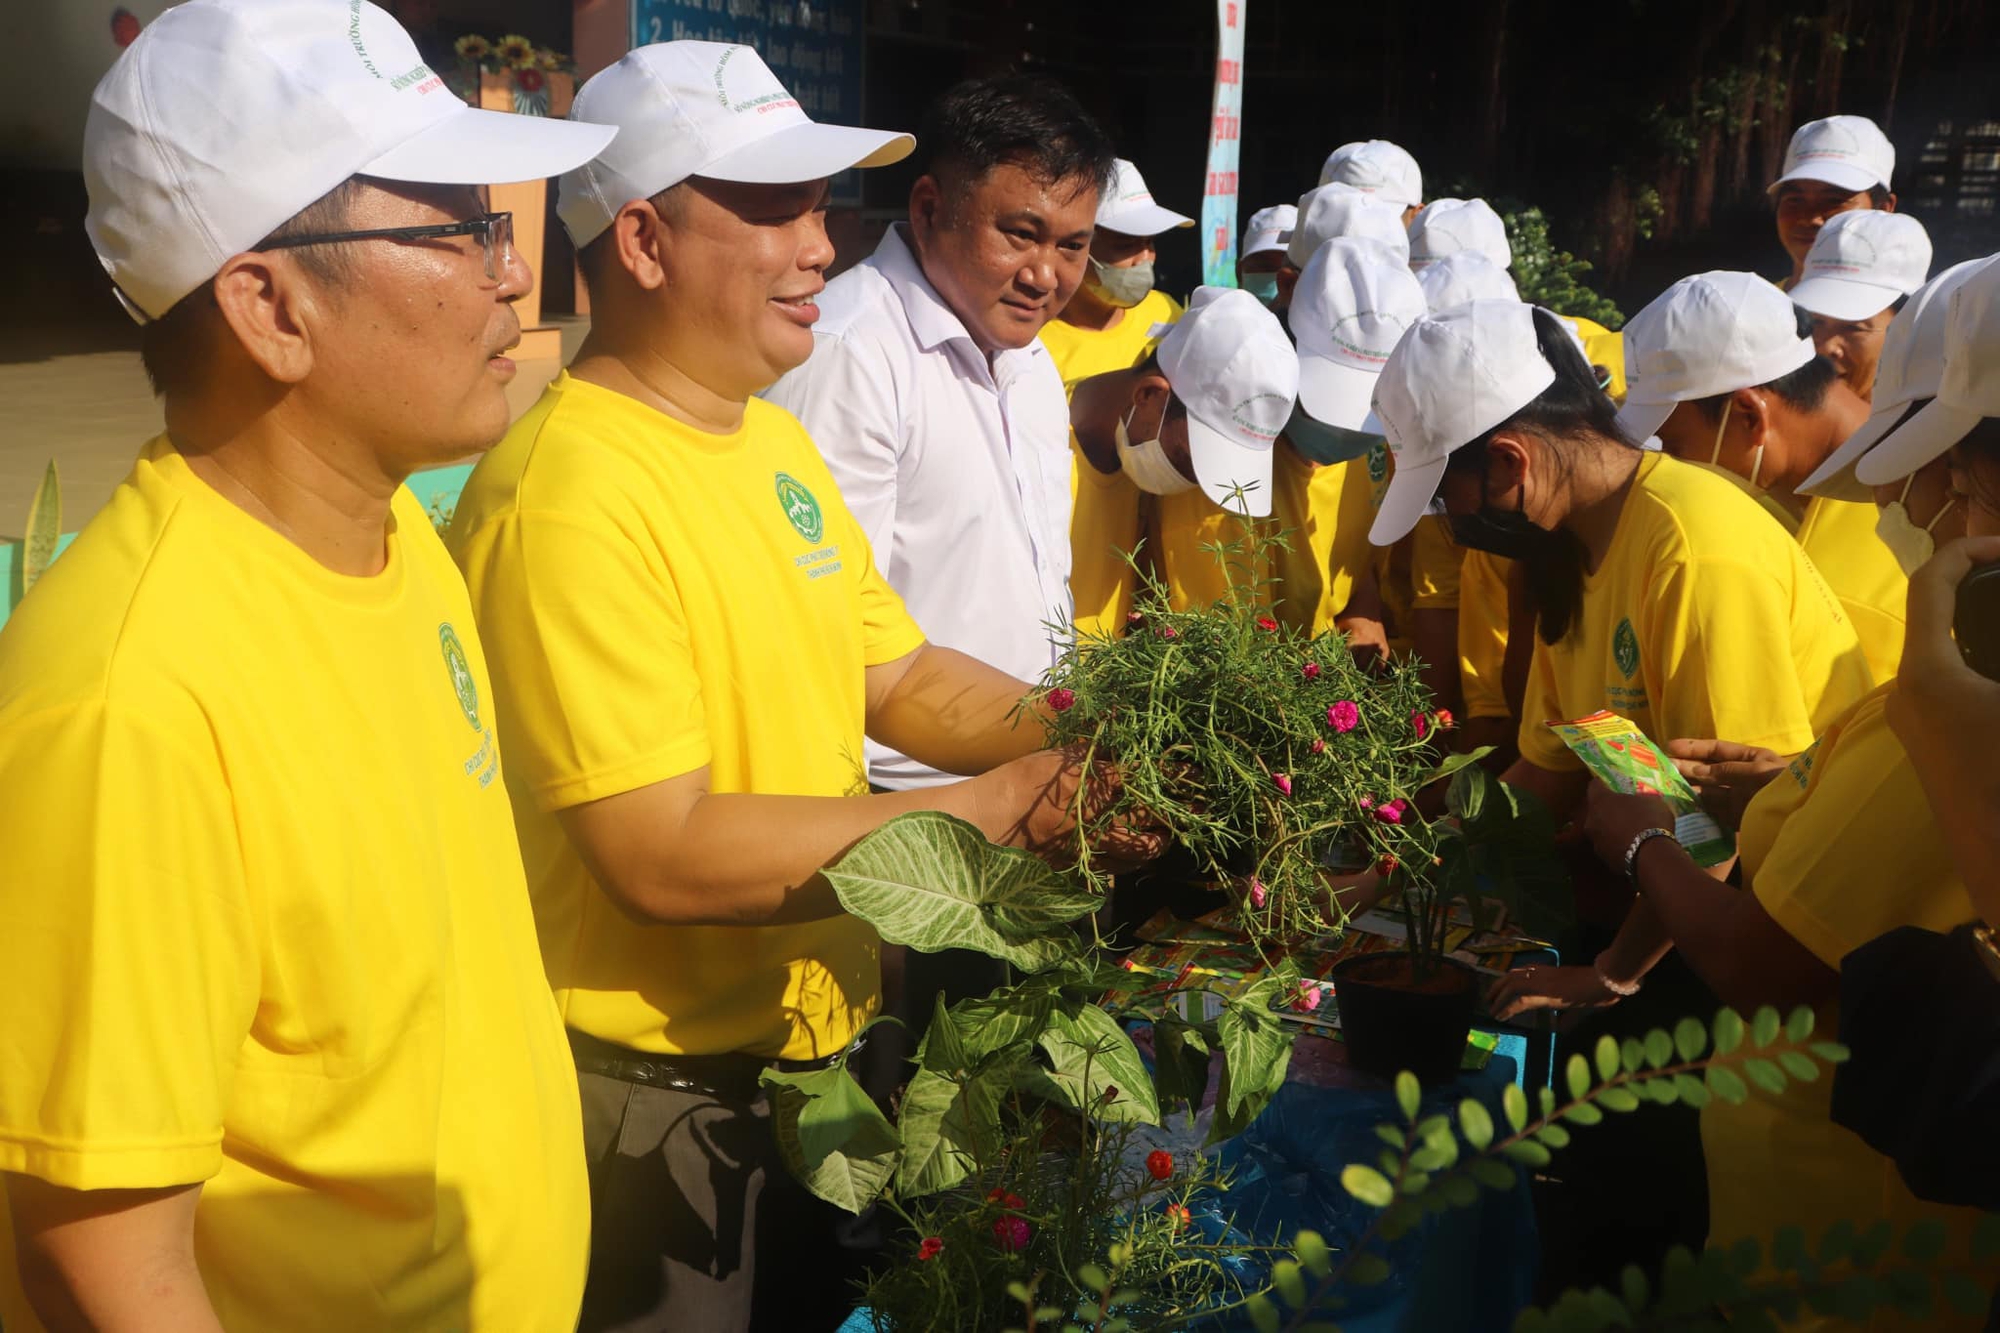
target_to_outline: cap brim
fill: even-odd
[[[1243,249],[1239,258],[1247,258],[1253,255],[1273,252],[1284,253],[1289,245],[1290,233],[1284,232],[1264,240],[1259,241]]]
[[[1808,278],[1786,293],[1795,304],[1812,314],[1847,322],[1866,320],[1886,309],[1905,293],[1895,288],[1839,278]]]
[[[1910,403],[1903,402],[1877,410],[1798,487],[1800,493],[1837,500],[1852,501],[1871,501],[1873,497],[1871,489],[1859,480],[1854,471],[1855,464],[1889,434],[1908,411]]]
[[[467,106],[442,118],[357,170],[356,174],[397,181],[432,184],[496,184],[540,179],[563,174],[591,161],[612,141],[618,127],[484,110]]]
[[[1096,226],[1125,235],[1146,237],[1160,234],[1170,230],[1194,226],[1194,220],[1155,204],[1141,204],[1098,218]]]
[[[1796,180],[1824,181],[1855,193],[1887,184],[1866,169],[1844,163],[1828,162],[1802,167],[1782,176],[1767,187],[1767,193],[1774,193],[1785,183]]]
[[[1441,458],[1420,464],[1405,467],[1399,460],[1369,534],[1371,543],[1376,546],[1389,546],[1405,537],[1429,509],[1440,485],[1446,466],[1446,459]]]
[[[1372,399],[1380,375],[1316,356],[1301,355],[1299,359],[1299,401],[1316,421],[1350,430],[1380,433],[1379,426],[1372,429],[1366,424],[1372,416]]]
[[[1267,517],[1271,511],[1272,471],[1274,450],[1270,444],[1257,447],[1243,443],[1237,436],[1215,429],[1189,413],[1186,420],[1191,458],[1199,485],[1208,498],[1226,510],[1256,518]]]
[[[1980,414],[1950,405],[1940,400],[1934,400],[1901,426],[1892,430],[1874,447],[1861,456],[1855,466],[1856,479],[1867,485],[1881,485],[1901,480],[1943,454],[1985,419]]]
[[[915,138],[907,133],[807,122],[787,127],[723,155],[692,174],[709,179],[750,184],[786,184],[817,180],[854,168],[871,168],[899,162],[914,150]]]
[[[1678,402],[1652,403],[1638,402],[1629,397],[1617,415],[1617,421],[1630,440],[1643,441],[1657,434],[1659,427],[1670,417],[1677,406]]]

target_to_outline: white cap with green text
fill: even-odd
[[[1185,313],[1158,344],[1157,363],[1186,411],[1191,460],[1202,491],[1219,506],[1253,517],[1267,517],[1271,508],[1273,445],[1289,420],[1298,395],[1298,362],[1282,325],[1252,294],[1241,290],[1206,286],[1195,289]]]

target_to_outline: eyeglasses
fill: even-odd
[[[267,250],[375,239],[411,242],[460,236],[473,236],[479,239],[484,250],[485,274],[489,280],[498,281],[508,258],[513,254],[512,212],[498,212],[455,223],[412,227],[366,230],[285,237],[265,242],[258,248]]]

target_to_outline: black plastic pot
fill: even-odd
[[[1477,996],[1477,974],[1461,963],[1446,958],[1432,965],[1430,975],[1419,983],[1408,951],[1362,954],[1337,963],[1332,975],[1349,1065],[1386,1079],[1407,1068],[1426,1084],[1444,1083],[1455,1077],[1460,1068]]]

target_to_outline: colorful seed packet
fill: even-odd
[[[1675,816],[1674,836],[1697,864],[1705,868],[1723,864],[1735,855],[1735,838],[1703,809],[1697,796],[1667,756],[1628,719],[1606,710],[1571,721],[1547,724],[1597,778],[1614,791],[1626,794],[1647,794],[1661,796]]]

